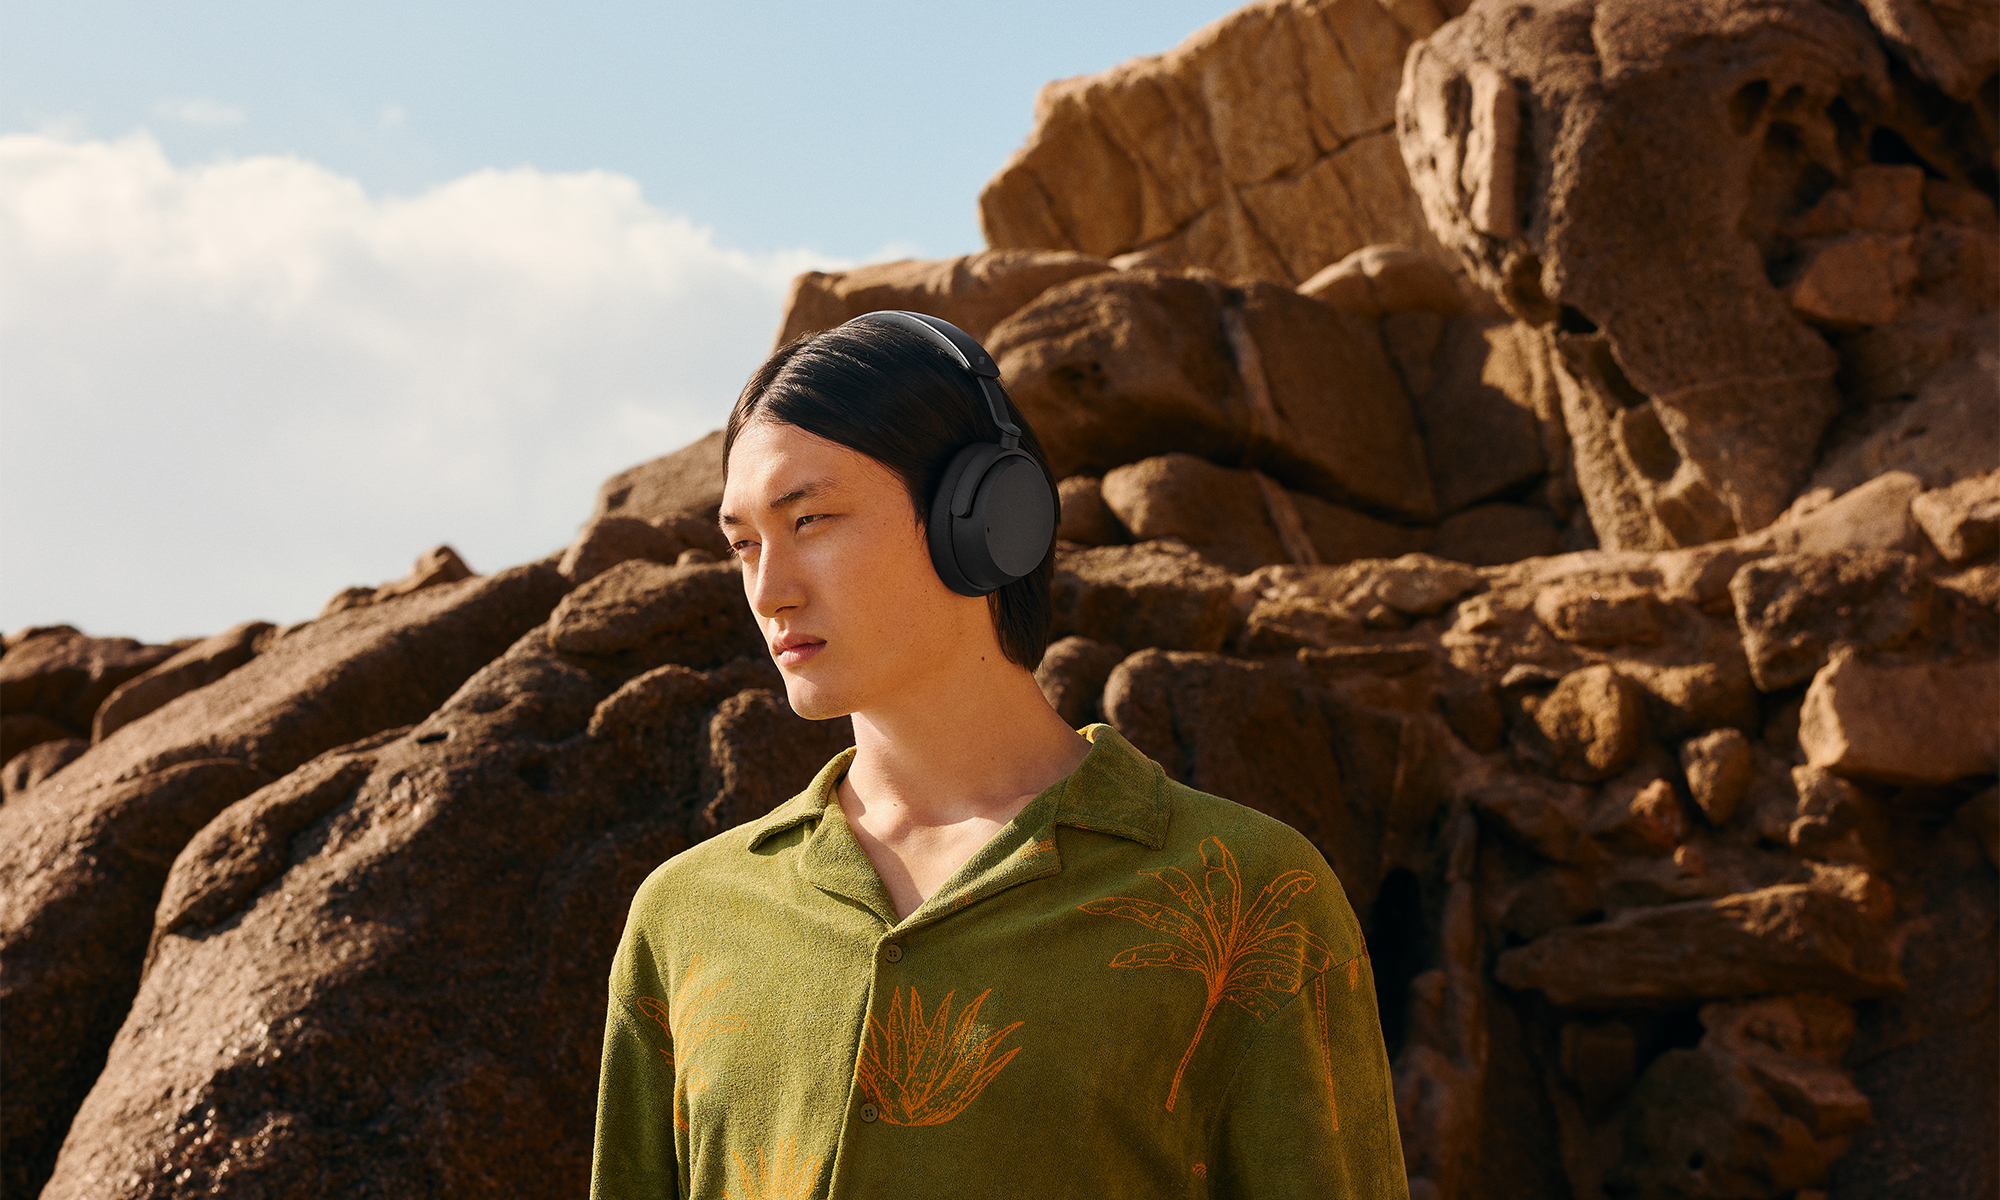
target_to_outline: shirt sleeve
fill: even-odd
[[[676,1155],[674,1074],[671,1038],[665,1026],[618,996],[615,986],[608,1008],[597,1107],[597,1119],[590,1194],[593,1200],[652,1200],[679,1196],[679,1169]]]
[[[1292,1000],[1269,1018],[1231,1084],[1219,1131],[1219,1164],[1209,1172],[1216,1196],[1248,1200],[1284,1200],[1312,1198],[1407,1200],[1408,1188],[1394,1108],[1393,1088],[1381,1032],[1370,962],[1364,953],[1307,980]]]

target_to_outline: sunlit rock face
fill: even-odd
[[[1264,0],[1209,26],[1175,51],[1044,90],[1034,133],[980,197],[991,250],[800,277],[779,341],[885,306],[937,312],[984,337],[1061,477],[1052,646],[1036,677],[1066,719],[1108,721],[1177,778],[1287,820],[1320,846],[1366,926],[1414,1197],[1990,1196],[1996,1154],[2000,819],[2000,225],[1994,210],[1994,20],[1988,9],[1871,0],[1867,5]],[[338,589],[315,621],[156,647],[47,627],[8,635],[0,673],[0,1004],[6,1007],[5,1192],[53,1197],[578,1194],[586,1187],[606,970],[633,889],[658,862],[789,797],[850,735],[790,713],[716,532],[719,434],[607,479],[569,548],[484,576],[440,546],[401,580]]]

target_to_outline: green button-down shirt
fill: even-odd
[[[768,815],[682,853],[655,871],[637,893],[612,971],[591,1192],[601,1200],[670,1196],[747,1200],[1081,1197],[1405,1197],[1406,1183],[1368,958],[1354,915],[1324,858],[1296,831],[1255,811],[1178,785],[1106,725],[1083,730],[1094,744],[1078,770],[1039,795],[917,910],[901,921],[834,795],[853,752],[834,758],[806,790]]]

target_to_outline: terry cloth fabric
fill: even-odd
[[[653,872],[636,894],[611,976],[591,1191],[600,1200],[670,1197],[845,1200],[1007,1197],[1406,1197],[1406,1181],[1368,957],[1351,906],[1320,853],[1293,829],[1250,809],[1176,784],[1107,725],[1082,730],[1094,745],[1076,772],[1040,794],[915,912],[899,922],[871,861],[855,839],[834,794],[854,751],[835,757],[805,791],[765,816],[682,853]]]

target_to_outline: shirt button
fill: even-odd
[[[903,956],[903,950],[899,945],[891,943],[884,948],[884,958],[891,963],[900,962]]]
[[[875,1105],[871,1103],[864,1103],[859,1110],[859,1116],[862,1121],[872,1123],[878,1119],[878,1111]]]

